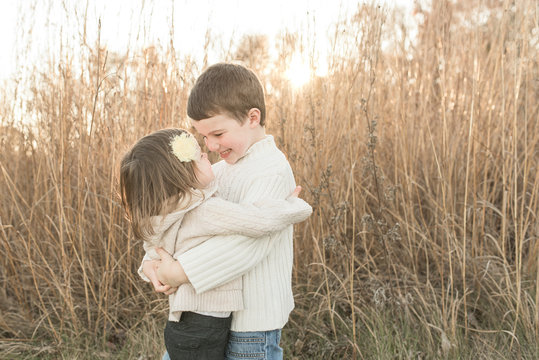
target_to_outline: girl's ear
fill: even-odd
[[[254,128],[260,124],[260,116],[261,114],[259,109],[257,108],[252,108],[248,111],[248,115],[249,127]]]

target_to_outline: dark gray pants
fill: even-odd
[[[220,318],[198,314],[191,312],[183,312],[179,322],[168,321],[164,333],[165,343],[168,354],[172,360],[188,360],[192,359],[201,360],[219,360],[224,359],[231,321],[231,316],[227,318]]]

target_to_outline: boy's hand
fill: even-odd
[[[148,278],[151,282],[153,286],[155,291],[159,293],[164,293],[168,295],[171,289],[171,286],[163,284],[162,282],[158,280],[157,275],[157,270],[159,266],[160,260],[145,260],[142,266],[143,272]],[[174,289],[173,293],[176,290]]]
[[[189,281],[185,273],[183,268],[180,263],[176,260],[167,252],[161,248],[157,248],[156,251],[161,259],[157,268],[156,275],[157,278],[160,283],[167,285],[173,288],[176,288],[183,284],[188,283]]]
[[[302,187],[300,186],[296,186],[295,190],[292,193],[289,197],[293,197],[298,198],[301,191],[302,191]]]

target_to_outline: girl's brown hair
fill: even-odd
[[[179,201],[191,195],[192,189],[199,186],[195,173],[196,166],[194,161],[186,162],[180,162],[172,152],[171,141],[173,137],[187,132],[181,129],[163,129],[150,134],[138,140],[135,144],[123,157],[120,166],[120,192],[121,200],[126,212],[127,217],[131,224],[136,239],[146,239],[154,233],[150,221],[150,217],[162,214],[167,204]]]

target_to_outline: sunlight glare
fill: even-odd
[[[290,81],[291,85],[295,88],[299,88],[309,82],[311,78],[311,68],[308,63],[303,60],[300,56],[296,54],[293,57],[289,65],[288,69],[285,73],[286,78]]]

